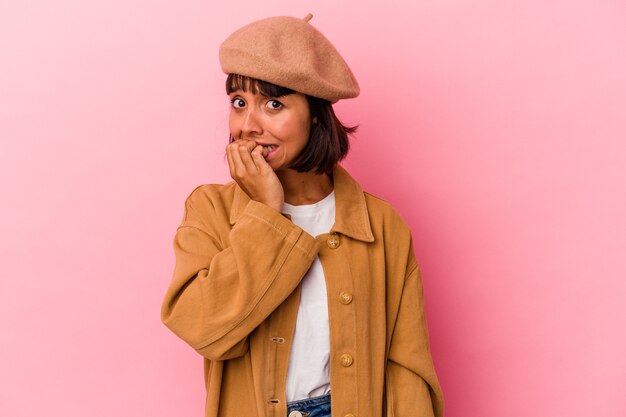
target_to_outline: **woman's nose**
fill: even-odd
[[[262,127],[260,123],[259,118],[255,110],[249,109],[246,113],[243,120],[242,127],[241,126],[243,137],[251,134],[262,134]]]

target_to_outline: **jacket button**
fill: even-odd
[[[339,239],[336,235],[332,235],[327,241],[328,246],[333,249],[339,247],[340,243]]]
[[[348,414],[347,414],[343,417],[355,417],[355,415],[350,413]]]
[[[346,353],[346,354],[341,355],[340,359],[341,361],[341,365],[345,367],[348,367],[352,365],[353,361],[353,357],[349,354]]]
[[[273,337],[269,338],[274,342],[280,344],[284,343],[285,339],[281,337]]]
[[[353,298],[351,294],[347,292],[341,292],[339,298],[340,302],[347,305],[348,304],[350,304]]]
[[[290,412],[288,416],[289,417],[303,417],[303,415],[300,411],[296,410]]]

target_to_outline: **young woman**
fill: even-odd
[[[227,77],[226,88],[231,104],[229,122],[230,138],[226,151],[232,181],[225,185],[207,184],[196,187],[186,200],[184,216],[173,240],[177,264],[161,310],[163,322],[204,357],[207,417],[233,416],[329,417],[368,417],[443,416],[443,398],[431,358],[419,267],[414,256],[410,229],[389,203],[365,191],[339,163],[349,149],[348,137],[356,128],[345,127],[333,113],[332,103],[359,95],[359,85],[344,60],[329,41],[309,23],[310,13],[304,20],[282,16],[253,22],[230,35],[220,47],[220,62]]]

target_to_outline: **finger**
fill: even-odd
[[[234,166],[235,167],[234,161],[232,155],[232,147],[230,144],[226,146],[226,150],[229,167],[230,175],[234,180],[235,174]]]
[[[250,142],[245,144],[239,145],[238,152],[245,167],[248,173],[257,173],[259,169],[254,162],[251,155],[251,151],[252,151]],[[252,145],[256,146],[256,143],[252,142]]]
[[[250,152],[257,146],[257,143],[253,140],[247,140],[244,142]]]
[[[235,176],[239,179],[243,178],[246,175],[247,171],[246,167],[241,158],[240,152],[238,149],[240,145],[235,143],[232,147],[231,155],[233,160],[233,164]]]
[[[244,146],[248,147],[249,151],[252,151],[256,146],[257,145],[255,141],[250,139],[237,139],[232,142],[233,146]]]
[[[253,148],[257,145],[253,140],[236,139],[227,146],[228,152],[227,154],[230,158],[231,177],[236,178],[242,178],[246,173],[249,168],[244,163],[241,157],[240,151],[240,147],[247,148]],[[253,169],[256,171],[257,170],[256,165]]]
[[[266,154],[266,150],[261,145],[257,145],[251,152],[251,156],[256,165],[259,169],[261,169],[269,165],[265,159],[264,156]]]
[[[267,153],[266,149],[261,145],[256,145],[250,154],[254,156],[257,152],[260,156],[264,157]]]

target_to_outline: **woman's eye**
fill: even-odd
[[[231,100],[232,106],[236,108],[240,108],[244,106],[245,104],[244,100],[240,98],[237,97]]]
[[[281,108],[283,105],[280,101],[272,99],[268,101],[268,105],[270,108],[271,109],[275,110]]]

